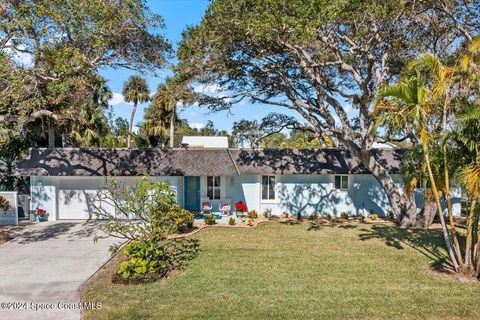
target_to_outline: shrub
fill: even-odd
[[[379,217],[378,214],[374,213],[370,215],[370,219],[373,221],[378,220]]]
[[[247,222],[248,227],[249,226],[253,226],[254,224],[254,220],[253,219],[249,219]]]
[[[332,215],[328,214],[327,213],[326,219],[329,221],[333,220],[332,219]]]
[[[308,218],[313,221],[318,220],[319,215],[317,214],[319,213],[315,213],[311,214]]]
[[[99,228],[102,232],[101,236],[95,235],[94,240],[111,236],[117,238],[130,241],[125,247],[123,253],[129,260],[122,263],[118,271],[117,278],[124,282],[142,282],[155,280],[163,276],[173,269],[183,266],[185,262],[193,258],[198,250],[198,242],[194,240],[177,239],[167,240],[168,236],[176,232],[188,229],[193,225],[193,217],[191,213],[180,208],[176,202],[176,194],[169,184],[165,183],[154,182],[144,177],[132,185],[114,178],[107,180],[106,187],[98,192],[89,201],[96,217],[105,220]],[[109,249],[113,256],[119,250],[119,244],[113,244]],[[112,213],[111,206],[101,206],[105,202],[111,204],[118,214]]]
[[[264,210],[263,215],[264,217],[268,219],[271,215],[272,213],[272,209],[270,208],[268,208]]]
[[[187,210],[182,209],[179,207],[169,213],[170,220],[171,218],[174,226],[176,230],[176,232],[187,232],[192,229],[194,221],[194,215],[190,212]]]
[[[207,225],[212,225],[216,224],[216,220],[214,215],[210,214],[209,214],[205,216],[204,221]]]
[[[284,211],[281,215],[282,218],[288,218],[289,217],[289,213]]]
[[[198,241],[190,239],[176,240],[152,239],[148,241],[132,241],[124,247],[123,253],[129,260],[122,262],[117,273],[121,278],[114,278],[117,282],[130,283],[139,283],[152,281],[162,277],[172,270],[184,267],[189,261],[195,257],[198,251]]]
[[[348,213],[344,212],[341,212],[340,217],[340,218],[344,220],[348,220],[349,216]]]
[[[232,226],[236,224],[236,222],[235,218],[231,217],[230,216],[228,223],[228,224]]]
[[[250,219],[256,219],[258,218],[258,214],[256,210],[252,210],[248,212],[247,217]]]

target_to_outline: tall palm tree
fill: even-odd
[[[126,102],[133,102],[133,107],[129,124],[129,134],[128,138],[127,143],[128,148],[131,148],[131,135],[133,131],[133,123],[138,103],[142,103],[146,102],[150,100],[150,92],[146,80],[139,76],[133,75],[125,82],[122,93]]]
[[[444,65],[437,55],[431,53],[427,53],[419,56],[420,57],[409,64],[408,70],[421,72],[430,83],[426,88],[435,112],[432,113],[432,118],[438,117],[442,120],[437,123],[432,130],[442,133],[440,141],[440,154],[443,164],[442,181],[438,180],[442,186],[442,190],[445,196],[445,202],[446,202],[451,234],[459,263],[463,263],[462,255],[456,229],[452,208],[449,167],[449,160],[446,139],[443,139],[447,131],[447,120],[454,111],[452,88],[458,78],[455,71],[458,66],[451,67]]]
[[[162,136],[166,130],[166,125],[168,122],[169,134],[169,144],[170,148],[174,148],[174,140],[175,122],[177,118],[176,108],[181,92],[179,88],[172,78],[167,78],[165,82],[159,85],[155,94],[153,97],[151,105],[148,111],[148,115],[146,112],[145,127],[147,128],[147,132],[155,136]]]
[[[383,113],[378,117],[378,125],[385,125],[392,132],[398,131],[408,126],[417,137],[422,149],[426,167],[442,228],[450,259],[455,270],[459,272],[459,266],[450,235],[444,217],[439,192],[432,168],[430,156],[430,148],[433,139],[433,135],[430,126],[433,117],[439,113],[436,109],[435,98],[433,91],[427,84],[426,77],[418,70],[414,70],[414,75],[402,78],[398,83],[382,90],[379,94],[380,101],[377,105],[377,109]]]
[[[464,187],[471,199],[469,211],[467,217],[467,231],[465,249],[465,264],[470,270],[474,270],[477,277],[480,275],[480,237],[478,237],[478,222],[480,213],[475,209],[480,196],[480,104],[473,104],[468,106],[458,114],[455,130],[451,133],[449,141],[455,144],[458,149],[456,150],[459,155],[458,169],[455,176],[458,182]]]

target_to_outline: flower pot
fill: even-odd
[[[48,221],[48,213],[47,215],[41,216],[37,216],[38,221],[42,222],[47,221]]]

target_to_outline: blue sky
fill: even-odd
[[[175,47],[181,39],[181,33],[187,26],[199,23],[209,2],[208,0],[151,0],[147,3],[152,11],[161,15],[165,20],[166,28],[163,32],[166,37]],[[232,126],[233,122],[243,119],[260,119],[268,113],[273,111],[284,112],[292,114],[290,110],[280,109],[274,107],[255,104],[253,105],[245,102],[240,105],[234,106],[230,112],[223,112],[211,113],[209,110],[196,107],[187,107],[180,111],[180,117],[188,120],[191,126],[196,127],[200,127],[210,120],[214,122],[216,128],[223,129],[230,131]],[[108,85],[114,93],[114,97],[111,102],[116,116],[120,116],[129,120],[132,105],[124,103],[121,94],[124,81],[131,75],[136,73],[128,70],[118,70],[107,69],[101,70],[101,74],[108,79]],[[165,78],[169,71],[163,71],[159,77],[147,77],[147,79],[151,92],[155,92],[157,87]],[[135,125],[142,121],[144,109],[149,104],[139,105],[135,118]]]

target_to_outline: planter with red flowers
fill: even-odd
[[[44,221],[48,221],[48,217],[49,215],[47,211],[43,209],[38,208],[36,211],[36,214],[38,221],[42,222]]]
[[[248,210],[246,204],[241,201],[235,203],[235,209],[237,218],[243,218]]]

